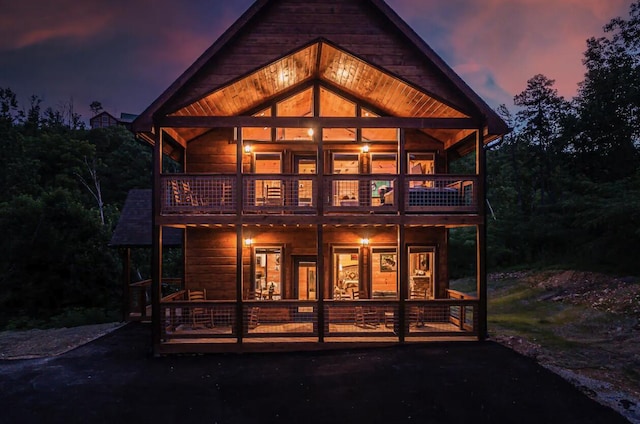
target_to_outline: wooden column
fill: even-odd
[[[405,207],[405,176],[407,173],[407,159],[405,143],[405,129],[399,129],[398,140],[399,138],[398,148],[399,164],[398,187],[393,191],[396,191],[396,197],[398,213],[401,215],[404,215]]]
[[[317,253],[316,274],[318,319],[318,341],[323,344],[325,336],[325,323],[326,317],[324,312],[325,282],[325,271],[324,267],[325,261],[324,252],[323,229],[322,223],[324,215],[325,171],[323,137],[323,128],[319,127],[314,130],[314,140],[316,145],[317,155],[317,164],[316,168],[317,180],[316,210],[319,218],[319,222],[316,226],[316,249]],[[320,88],[317,83],[314,87],[314,116],[319,115],[320,101]]]
[[[130,276],[131,262],[131,250],[129,246],[125,248],[121,249],[123,268],[123,296],[122,317],[122,321],[125,322],[129,321],[131,304],[130,293],[130,288],[131,280]]]
[[[242,290],[243,274],[243,230],[241,225],[236,225],[236,235],[237,251],[236,260],[237,264],[236,275],[236,318],[237,340],[238,343],[242,343],[244,327],[243,304],[243,294]]]
[[[242,344],[244,328],[243,303],[243,294],[242,290],[243,276],[243,249],[244,245],[243,238],[242,213],[243,207],[243,201],[242,197],[243,189],[243,157],[244,151],[243,147],[242,128],[237,128],[236,175],[236,265],[236,320],[237,342]]]
[[[404,225],[398,225],[397,230],[398,248],[399,294],[398,330],[399,342],[402,343],[405,341],[405,334],[408,327],[405,322],[406,321],[405,306],[405,301],[408,297],[408,271],[407,250],[405,240],[405,229]]]
[[[153,153],[152,215],[152,242],[151,275],[152,320],[152,344],[155,355],[159,352],[161,337],[161,330],[160,311],[162,266],[162,228],[157,222],[161,208],[161,186],[160,179],[162,171],[162,149],[163,141],[162,130],[159,126],[155,126],[155,143]]]
[[[408,297],[408,272],[407,249],[405,239],[405,233],[404,218],[402,218],[397,230],[398,247],[399,293],[399,308],[398,327],[399,331],[398,336],[401,343],[405,341],[405,334],[408,327],[406,324],[405,301]],[[407,171],[407,162],[405,130],[400,127],[398,137],[398,158],[399,164],[398,183],[396,199],[398,207],[398,213],[404,217],[405,205],[405,178]]]
[[[478,320],[478,338],[482,341],[487,338],[487,280],[486,259],[487,255],[486,250],[486,154],[484,146],[484,142],[483,127],[478,129],[476,139],[476,171],[478,175],[478,212],[480,215],[482,223],[476,226],[476,243],[477,251],[476,255],[477,273],[477,296],[479,301]]]
[[[324,300],[324,283],[325,279],[324,264],[325,263],[324,258],[323,228],[322,224],[318,224],[316,228],[317,230],[317,247],[316,282],[317,297],[318,317],[318,339],[320,343],[324,342],[325,333],[324,331],[325,327]]]

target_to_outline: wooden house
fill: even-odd
[[[288,343],[308,344],[320,348],[335,343],[401,343],[450,337],[484,339],[486,332],[486,311],[484,146],[509,131],[505,124],[383,0],[258,0],[204,54],[134,121],[133,130],[154,146],[153,229],[153,340],[156,353],[208,350]],[[477,288],[468,294],[449,288],[448,234],[453,228],[472,227],[476,234],[476,249],[469,261],[476,264]],[[184,228],[184,290],[167,297],[161,297],[162,232],[171,227]],[[475,172],[465,175],[450,173],[451,161],[475,153]],[[179,174],[162,168],[165,155],[174,159],[182,166]]]

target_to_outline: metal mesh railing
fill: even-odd
[[[165,342],[187,339],[207,339],[238,338],[240,329],[236,320],[237,303],[228,301],[213,301],[189,302],[175,297],[171,300],[163,300],[160,305],[161,339]],[[338,301],[324,300],[324,335],[329,338],[351,338],[373,337],[377,339],[397,340],[401,329],[399,301],[361,300],[344,300]],[[242,336],[246,338],[274,338],[319,337],[318,303],[314,301],[247,301],[242,304],[243,323]],[[477,336],[478,320],[478,300],[438,299],[425,301],[405,300],[404,317],[404,332],[406,338]]]
[[[260,337],[273,336],[287,337],[318,336],[318,331],[317,325],[318,319],[317,306],[316,302],[310,301],[254,301],[243,304],[244,337]]]
[[[284,175],[280,174],[242,175],[242,199],[236,198],[236,175],[208,175],[166,174],[161,177],[162,214],[234,214],[237,210],[237,202],[241,200],[243,213],[317,213],[318,175]],[[373,174],[369,175],[332,175],[323,177],[323,201],[325,211],[356,213],[375,212],[388,213],[397,211],[400,199],[404,199],[405,212],[474,212],[478,210],[477,187],[477,176],[431,175],[405,175],[404,190],[398,190],[398,174]]]
[[[398,302],[362,301],[343,301],[326,301],[324,306],[325,310],[325,335],[328,337],[360,337],[364,336],[389,337],[397,337],[399,320],[398,307]]]
[[[440,299],[442,300],[420,301],[411,300],[406,302],[405,307],[405,325],[408,330],[407,337],[416,336],[446,336],[477,335],[477,312],[478,302],[474,300]]]
[[[288,211],[293,212],[316,212],[317,186],[317,176],[285,175],[276,174],[270,175],[243,175],[243,211],[251,213]]]
[[[180,174],[181,175],[162,175],[161,180],[161,188],[162,192],[161,209],[161,214],[186,213],[233,213],[236,209],[235,188],[236,180],[235,176],[227,175],[208,175],[204,176]]]
[[[364,210],[374,212],[394,211],[394,202],[395,194],[393,190],[397,185],[397,175],[389,174],[376,174],[374,175],[354,175],[326,176],[325,179],[324,199],[325,209],[331,211],[353,211]]]
[[[235,316],[236,306],[234,302],[206,301],[198,302],[178,300],[161,302],[160,315],[162,333],[161,337],[165,340],[174,339],[235,337],[236,331],[236,321]]]
[[[405,178],[404,199],[405,211],[411,212],[428,211],[459,210],[457,211],[473,211],[477,210],[477,204],[476,177],[463,176],[417,175],[410,175]]]

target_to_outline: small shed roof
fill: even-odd
[[[150,247],[152,244],[152,190],[148,189],[131,189],[128,194],[118,223],[109,244],[110,247]],[[182,229],[167,227],[163,229],[163,246],[180,246],[182,243]]]

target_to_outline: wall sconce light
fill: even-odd
[[[252,148],[251,145],[247,145],[249,144],[245,145],[244,146],[244,152],[247,153],[251,153]]]
[[[314,133],[314,132],[313,128],[309,128],[307,131],[307,133],[309,137],[313,137]]]
[[[363,153],[368,153],[369,151],[369,146],[370,145],[367,144],[363,145],[362,150]]]
[[[368,246],[370,242],[371,241],[367,238],[362,238],[361,241],[361,245],[364,246]]]
[[[246,238],[244,241],[245,246],[250,247],[253,243],[253,239],[249,238]]]

